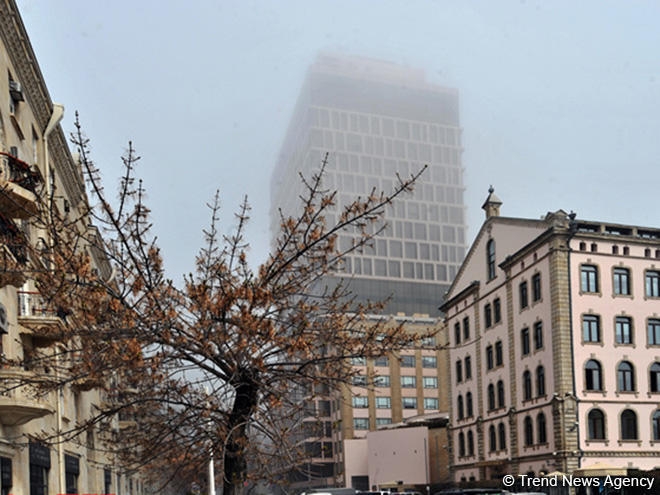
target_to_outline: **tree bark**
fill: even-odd
[[[249,442],[248,437],[248,425],[258,401],[259,387],[249,371],[241,373],[242,377],[236,387],[236,394],[231,414],[229,418],[227,440],[225,445],[223,469],[223,495],[244,495],[248,470],[246,448]]]

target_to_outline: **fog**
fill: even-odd
[[[424,71],[429,82],[459,89],[469,241],[475,236],[484,216],[480,208],[491,183],[503,202],[502,215],[537,218],[551,209],[575,210],[580,218],[658,227],[657,186],[660,181],[660,58],[656,52],[660,44],[660,3],[601,1],[336,1],[126,1],[103,2],[18,0],[18,5],[53,100],[65,104],[64,128],[69,133],[77,109],[108,187],[112,189],[121,168],[120,156],[131,139],[142,157],[138,172],[145,178],[157,234],[160,239],[169,273],[175,277],[190,270],[210,213],[205,205],[219,188],[223,206],[223,230],[229,230],[244,194],[252,204],[251,262],[264,261],[268,247],[269,182],[306,70],[320,51],[381,59]]]

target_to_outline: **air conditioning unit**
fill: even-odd
[[[14,102],[24,101],[24,97],[20,83],[16,81],[11,80],[9,83],[9,90],[11,98]]]

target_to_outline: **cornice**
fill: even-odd
[[[26,30],[14,0],[0,0],[0,36],[4,43],[14,71],[15,78],[21,83],[21,87],[26,97],[26,102],[31,108],[42,136],[52,114],[53,104]],[[65,137],[62,128],[58,126],[49,137],[49,153],[70,200],[76,204],[85,197],[84,183],[74,163]]]

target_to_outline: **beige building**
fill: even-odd
[[[87,383],[81,380],[46,394],[25,383],[60,372],[44,365],[39,358],[57,353],[67,343],[57,340],[58,330],[64,323],[62,313],[41,298],[26,270],[49,260],[36,258],[24,248],[26,242],[34,247],[48,246],[49,238],[36,221],[39,214],[38,197],[50,197],[54,209],[74,219],[85,211],[86,197],[82,175],[70,152],[59,124],[64,109],[51,100],[14,0],[0,0],[0,338],[0,494],[42,495],[57,493],[145,493],[145,486],[138,477],[126,476],[112,458],[102,452],[101,441],[112,433],[90,429],[83,438],[46,445],[37,439],[43,434],[59,435],[87,416],[102,396]],[[93,259],[101,275],[109,276],[109,265],[102,259]],[[99,235],[91,226],[89,234]]]
[[[298,480],[298,486],[345,486],[365,490],[374,484],[369,475],[374,465],[368,454],[368,433],[418,418],[433,416],[446,417],[448,408],[448,395],[446,347],[446,333],[439,319],[424,316],[404,317],[391,317],[392,324],[404,323],[406,331],[419,334],[436,331],[435,337],[426,339],[420,348],[407,350],[395,355],[385,355],[377,359],[354,358],[352,365],[356,373],[351,384],[325,398],[316,399],[310,406],[305,421],[312,425],[318,436],[309,436],[305,441],[310,456],[307,460],[309,476]]]
[[[658,316],[660,297],[660,229],[587,221],[559,211],[534,220],[499,216],[501,202],[492,190],[483,206],[487,216],[443,304],[448,329],[451,394],[449,440],[454,481],[498,479],[506,474],[579,473],[594,466],[609,466],[616,474],[631,469],[648,470],[659,467],[660,419],[660,320]]]

